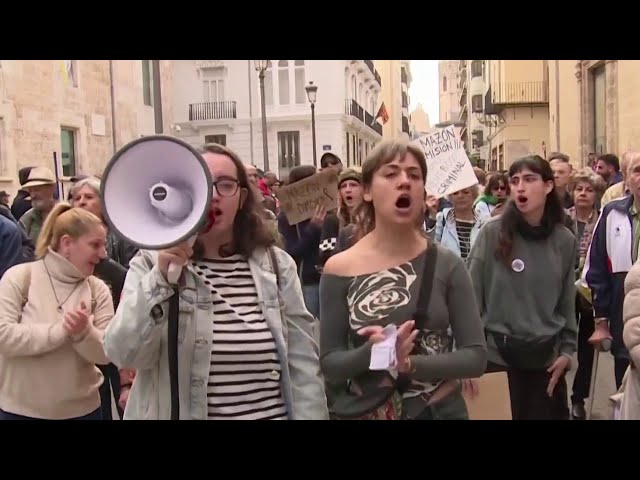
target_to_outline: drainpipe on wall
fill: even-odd
[[[250,161],[253,166],[254,164],[254,149],[253,126],[252,99],[252,71],[251,60],[247,60],[248,72],[248,88],[249,96],[248,94],[249,102],[249,115],[250,137]]]
[[[112,142],[112,146],[114,155],[117,151],[116,132],[116,117],[115,98],[114,75],[113,64],[113,60],[108,60],[109,68],[110,90],[111,114]]]
[[[160,60],[153,60],[152,63],[153,91],[153,96],[155,123],[155,134],[163,134],[163,119],[162,104],[161,85],[160,64]]]

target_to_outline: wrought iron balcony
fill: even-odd
[[[345,113],[359,119],[361,122],[367,126],[380,135],[382,135],[382,126],[377,122],[374,123],[374,116],[365,111],[365,110],[358,102],[352,99],[346,99],[345,102]]]
[[[237,118],[236,107],[236,101],[222,101],[220,102],[208,102],[194,103],[189,105],[189,121],[196,121],[220,119],[233,119]]]

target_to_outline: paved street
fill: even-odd
[[[595,400],[593,412],[593,420],[606,420],[611,419],[612,412],[609,400],[609,396],[616,392],[613,365],[613,358],[610,353],[605,353],[600,355],[597,377],[595,395]],[[575,370],[572,370],[567,376],[569,397],[571,394],[571,389]],[[585,407],[588,411],[589,405],[587,400]],[[577,364],[577,360],[574,355],[573,361]]]

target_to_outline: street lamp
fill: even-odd
[[[259,77],[261,97],[262,123],[263,150],[264,164],[264,171],[266,172],[270,171],[269,169],[268,146],[266,117],[265,96],[264,84],[265,72],[271,62],[268,60],[254,60],[254,67],[259,73]]]
[[[305,87],[311,107],[312,121],[312,131],[313,153],[313,163],[316,168],[317,166],[316,143],[315,115],[315,105],[318,87],[314,85],[312,81],[308,83],[310,84]]]

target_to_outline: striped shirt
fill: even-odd
[[[460,248],[461,256],[462,259],[466,259],[470,252],[471,248],[471,233],[475,224],[475,221],[468,221],[456,219],[456,228],[458,236]]]
[[[210,373],[207,391],[209,420],[235,419],[256,420],[287,419],[287,412],[280,385],[281,368],[275,342],[260,307],[256,289],[247,260],[238,254],[224,259],[195,261],[196,270],[210,288],[213,295],[213,335]]]

